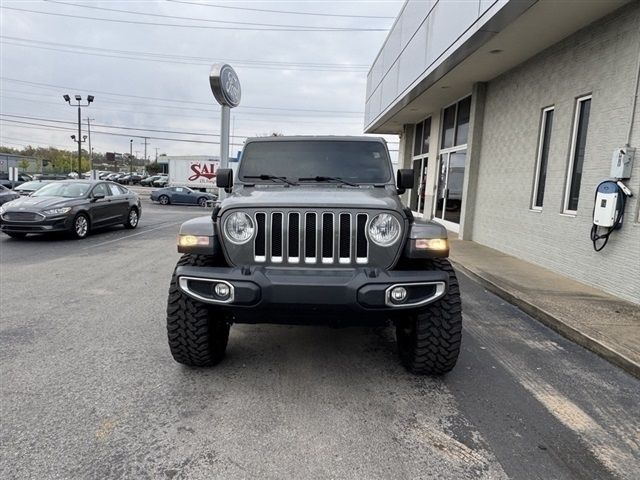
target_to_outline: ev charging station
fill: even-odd
[[[628,146],[614,150],[611,164],[610,177],[616,180],[606,180],[597,185],[593,215],[593,226],[591,232],[591,239],[595,250],[599,252],[605,247],[611,234],[617,229],[621,228],[622,224],[627,197],[633,197],[632,191],[621,181],[631,177],[631,173],[635,154],[635,149]]]

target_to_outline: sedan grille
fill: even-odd
[[[25,222],[38,221],[43,220],[44,216],[40,214],[31,212],[21,212],[11,211],[3,213],[2,219],[6,221],[18,221]]]
[[[289,211],[291,212],[276,212],[257,212],[254,216],[256,231],[253,243],[253,260],[258,263],[291,264],[368,264],[369,245],[366,233],[368,213]]]

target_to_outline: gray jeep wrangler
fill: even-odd
[[[268,137],[247,140],[236,174],[228,168],[217,171],[217,185],[230,194],[214,207],[212,215],[187,221],[180,228],[177,250],[183,254],[170,281],[167,314],[169,348],[176,362],[191,366],[209,366],[218,363],[225,354],[231,324],[237,323],[316,324],[377,326],[392,323],[395,327],[399,356],[408,370],[420,374],[443,374],[454,368],[460,349],[462,321],[458,281],[447,258],[449,251],[446,230],[440,225],[414,218],[398,196],[413,185],[413,170],[399,170],[396,184],[385,140],[369,137]]]

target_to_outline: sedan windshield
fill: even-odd
[[[91,184],[78,182],[79,183],[52,183],[44,186],[32,194],[32,196],[48,196],[72,198],[83,197],[87,192],[91,186]]]
[[[391,178],[390,161],[384,144],[377,141],[323,140],[284,140],[282,141],[260,141],[250,142],[243,151],[239,172],[239,179],[254,183],[257,179],[267,183],[275,183],[269,179],[278,177],[290,181],[337,178],[352,183],[387,183]]]
[[[47,182],[37,181],[29,181],[31,182],[26,182],[22,184],[18,187],[16,187],[16,190],[25,191],[33,191],[37,190],[46,185],[47,185]]]

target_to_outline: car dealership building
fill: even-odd
[[[400,134],[399,167],[415,169],[415,187],[404,195],[415,215],[434,219],[465,240],[470,240],[547,268],[620,297],[640,304],[640,103],[637,99],[640,62],[640,1],[616,0],[426,0],[408,0],[403,6],[368,75],[365,116],[365,133]],[[607,246],[596,253],[590,237],[594,216],[595,193],[601,181],[612,179],[612,158],[622,150],[625,163],[638,148],[631,176],[622,180],[635,196],[627,198],[622,225],[612,233]]]

